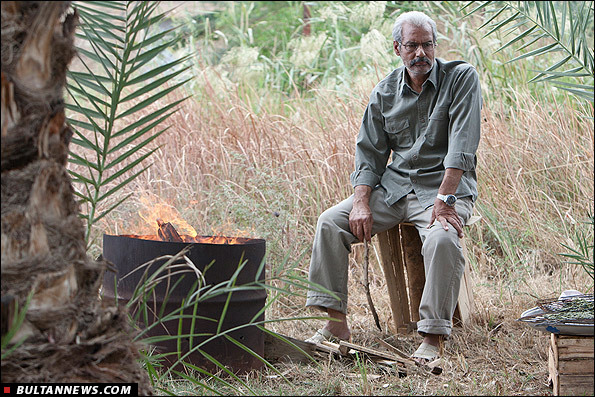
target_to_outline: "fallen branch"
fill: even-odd
[[[328,357],[328,355],[353,359],[357,353],[362,353],[367,355],[371,360],[377,364],[390,366],[398,372],[400,377],[406,376],[409,370],[419,374],[426,374],[431,373],[438,376],[443,370],[440,366],[441,358],[425,365],[421,365],[408,357],[393,346],[379,339],[388,348],[394,350],[396,354],[375,349],[359,345],[344,341],[337,343],[326,341],[319,343],[313,343],[295,339],[290,337],[278,334],[282,338],[279,338],[269,335],[265,337],[265,358],[275,360],[273,361],[288,359],[292,361],[306,362],[310,360],[314,357]],[[296,346],[290,346],[281,339],[285,339]]]
[[[420,364],[414,360],[408,358],[398,357],[390,353],[358,345],[348,342],[340,341],[339,346],[339,351],[344,355],[352,353],[351,350],[353,350],[368,354],[373,358],[379,358],[377,362],[386,364],[392,361],[398,363],[408,369],[416,369],[420,368],[435,375],[438,375],[442,373],[442,369],[439,365],[443,362],[440,358],[424,365]],[[392,347],[396,350],[398,349]]]
[[[347,355],[350,349],[351,349],[384,359],[398,362],[404,365],[415,366],[415,362],[409,359],[405,359],[388,352],[384,352],[374,349],[358,345],[348,342],[340,341],[339,345],[339,349],[342,354]]]
[[[398,349],[394,346],[383,340],[379,338],[376,338],[376,340],[382,344],[385,347],[394,352],[403,358],[408,359],[410,359],[410,355],[408,355]]]

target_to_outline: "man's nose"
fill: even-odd
[[[416,57],[425,56],[425,52],[423,48],[423,44],[418,44],[416,49],[415,51]]]

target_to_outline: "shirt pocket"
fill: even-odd
[[[413,143],[411,135],[409,120],[407,118],[403,119],[387,119],[385,124],[390,146],[394,150],[399,149],[410,148]]]
[[[435,107],[429,118],[429,123],[426,136],[426,140],[432,145],[445,145],[448,141],[448,132],[450,120],[449,113],[449,106],[441,106],[439,107]]]

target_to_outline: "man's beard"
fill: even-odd
[[[425,57],[417,57],[410,61],[410,67],[413,67],[416,63],[421,62],[425,62],[433,67],[433,65],[430,60],[430,59],[424,56]]]
[[[418,57],[411,60],[408,67],[407,68],[410,74],[418,74],[423,73],[424,75],[429,74],[432,70],[434,66],[434,63],[430,61],[430,59],[424,56],[420,57]],[[414,70],[413,67],[415,64],[423,62],[424,62],[428,64],[429,68],[428,70],[424,72],[420,72],[419,70]]]

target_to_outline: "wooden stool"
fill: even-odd
[[[392,311],[397,333],[403,333],[415,330],[419,319],[419,306],[425,282],[425,275],[423,259],[421,252],[422,243],[417,230],[412,223],[402,223],[387,231],[378,234],[380,250],[381,263],[386,280]],[[461,283],[458,301],[453,318],[453,325],[465,324],[474,310],[472,283],[467,256],[464,239],[460,239],[465,259],[465,268]],[[472,216],[465,226],[469,226],[481,219],[481,216]]]

